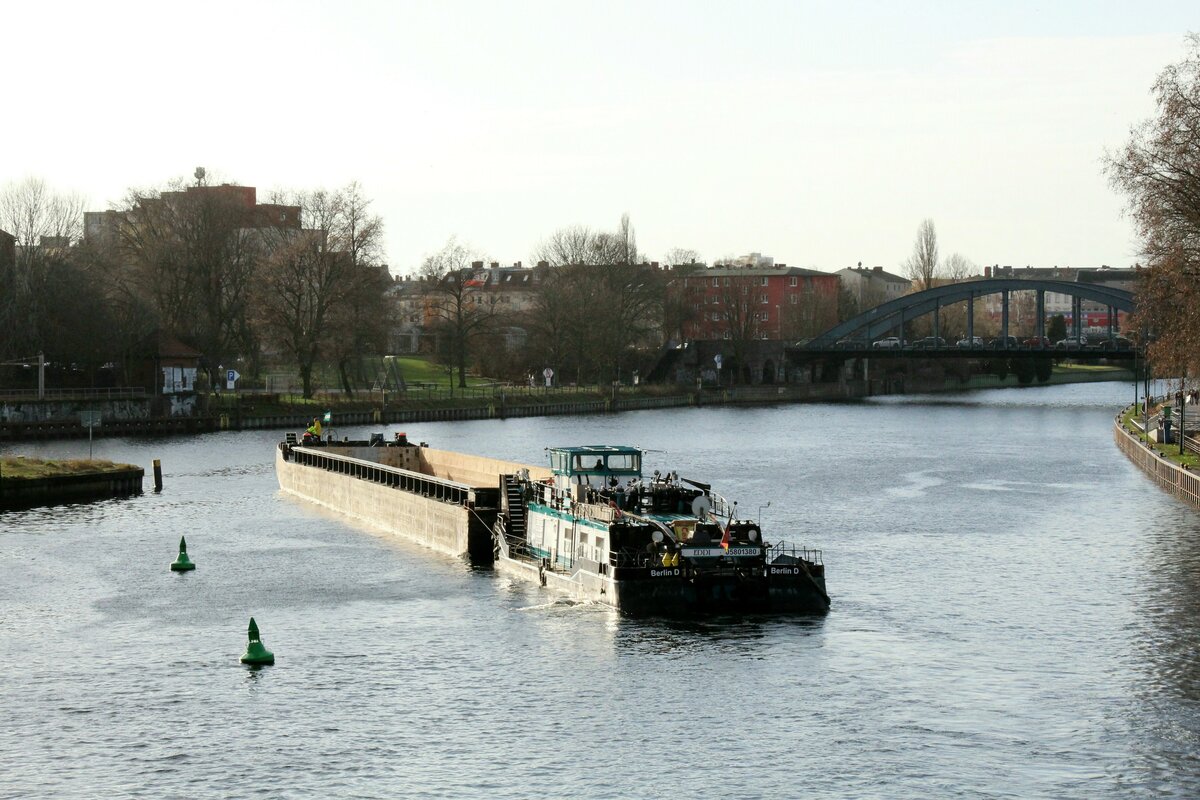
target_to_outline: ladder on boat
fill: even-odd
[[[510,541],[522,543],[526,541],[526,521],[525,504],[522,486],[513,475],[503,475],[503,485],[508,521],[506,531]]]

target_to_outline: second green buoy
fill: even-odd
[[[186,551],[186,544],[185,537],[181,536],[178,558],[170,565],[171,571],[181,572],[194,570],[196,565],[190,559]]]

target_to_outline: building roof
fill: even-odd
[[[1115,268],[1104,265],[1097,267],[1037,267],[1027,266],[1020,268],[999,265],[985,268],[985,277],[1001,278],[1056,280],[1096,284],[1121,284],[1134,282],[1138,276],[1138,270],[1134,268]]]
[[[770,267],[731,267],[717,266],[691,272],[680,277],[701,277],[747,276],[758,277],[785,276],[820,276],[833,277],[833,273],[798,267],[789,267],[785,265],[777,265]]]
[[[198,359],[202,357],[203,353],[181,342],[177,339],[166,334],[159,334],[157,341],[157,356],[164,358],[193,359]]]
[[[902,283],[909,286],[911,283],[910,279],[888,272],[880,267],[867,268],[865,267],[850,267],[839,271],[839,274],[845,272],[851,272],[867,279],[876,279],[884,281],[888,283]]]
[[[1099,268],[1079,268],[1076,280],[1082,283],[1106,284],[1113,283],[1131,283],[1137,280],[1139,273],[1138,269],[1128,268],[1114,268],[1103,266]]]

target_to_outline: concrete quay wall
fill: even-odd
[[[144,470],[139,468],[31,479],[0,478],[0,508],[25,508],[140,494],[143,486]]]

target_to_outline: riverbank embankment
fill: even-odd
[[[1118,413],[1114,421],[1114,437],[1119,450],[1161,487],[1200,508],[1200,476],[1186,467],[1173,462],[1151,444],[1126,428],[1124,419],[1132,405]]]
[[[716,387],[689,389],[655,386],[510,392],[503,389],[465,397],[428,399],[416,393],[373,406],[344,407],[332,396],[328,406],[311,405],[299,408],[282,408],[258,395],[246,394],[235,404],[215,407],[195,416],[124,419],[118,416],[105,417],[103,424],[92,431],[95,436],[145,436],[267,429],[305,429],[315,415],[331,409],[334,432],[339,427],[544,416],[605,414],[648,409],[709,406],[768,405],[814,402],[852,401],[880,395],[933,393],[996,388],[1021,388],[1069,383],[1132,380],[1132,374],[1125,370],[1073,370],[1056,371],[1047,381],[1023,385],[1015,375],[978,374],[967,378],[907,376],[819,383]],[[12,441],[87,437],[90,433],[77,418],[49,420],[34,418],[0,422],[0,441]]]

